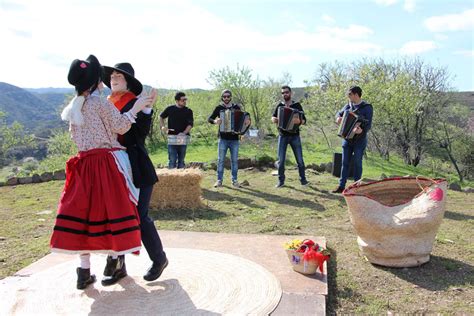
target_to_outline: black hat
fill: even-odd
[[[68,82],[75,87],[77,94],[80,95],[85,91],[91,89],[91,93],[97,86],[102,77],[102,67],[97,59],[94,55],[90,55],[86,60],[75,59],[71,64],[68,75]]]
[[[111,88],[110,80],[112,72],[116,71],[124,75],[127,82],[128,91],[129,89],[133,93],[138,96],[142,92],[143,88],[142,84],[134,76],[134,69],[130,63],[117,63],[114,67],[104,66],[104,78],[103,83],[110,88]]]

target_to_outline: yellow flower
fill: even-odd
[[[285,249],[290,249],[294,250],[298,249],[301,245],[303,241],[299,239],[295,239],[285,243],[284,246]]]

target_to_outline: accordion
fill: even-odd
[[[244,112],[239,110],[232,109],[220,110],[220,115],[221,123],[218,130],[222,133],[231,133],[241,135],[245,134],[249,128],[251,124],[245,125],[245,120],[250,119],[250,115],[248,112]]]
[[[168,138],[168,145],[185,145],[189,144],[190,140],[190,136],[188,135],[168,135],[167,140]]]
[[[358,115],[351,111],[345,111],[342,117],[342,120],[338,130],[338,134],[337,135],[342,138],[347,140],[351,140],[357,138],[357,134],[355,134],[353,130],[357,127],[361,125],[363,121],[362,117]]]
[[[299,118],[301,121],[303,112],[299,111],[299,110],[284,106],[280,106],[278,109],[277,115],[278,121],[278,128],[285,131],[290,132],[296,132],[298,128],[301,124],[294,124],[294,122],[293,121],[295,117]]]

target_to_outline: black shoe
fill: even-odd
[[[91,275],[90,273],[90,269],[83,269],[79,267],[76,270],[78,278],[77,279],[77,286],[76,284],[77,289],[84,289],[90,284],[95,283],[96,279],[95,275]]]
[[[345,188],[339,186],[330,192],[334,193],[341,193],[343,192]]]
[[[163,264],[161,264],[153,263],[152,265],[147,272],[143,277],[146,281],[153,281],[159,278],[161,275],[164,269],[167,267],[168,263],[168,259],[167,258]]]
[[[309,182],[305,179],[306,180],[302,180],[301,183],[302,186],[305,186],[309,184]]]
[[[280,188],[284,186],[284,183],[282,182],[278,182],[275,186],[275,188]]]
[[[114,284],[118,282],[123,277],[127,276],[127,273],[125,263],[125,259],[124,255],[120,255],[117,259],[114,259],[110,256],[107,257],[107,262],[106,266],[104,270],[104,275],[100,283],[104,286],[109,286]]]

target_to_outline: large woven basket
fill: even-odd
[[[446,198],[447,182],[443,179],[432,179],[417,177],[390,178],[365,184],[356,183],[347,188],[343,193],[348,206],[351,221],[358,236],[357,241],[362,254],[372,263],[392,267],[407,267],[418,266],[429,261],[435,237],[444,215]]]
[[[294,251],[296,250],[286,249],[286,253],[294,271],[304,274],[315,274],[317,269],[317,266],[315,262],[311,261],[304,261],[303,258],[303,253],[298,252]]]

